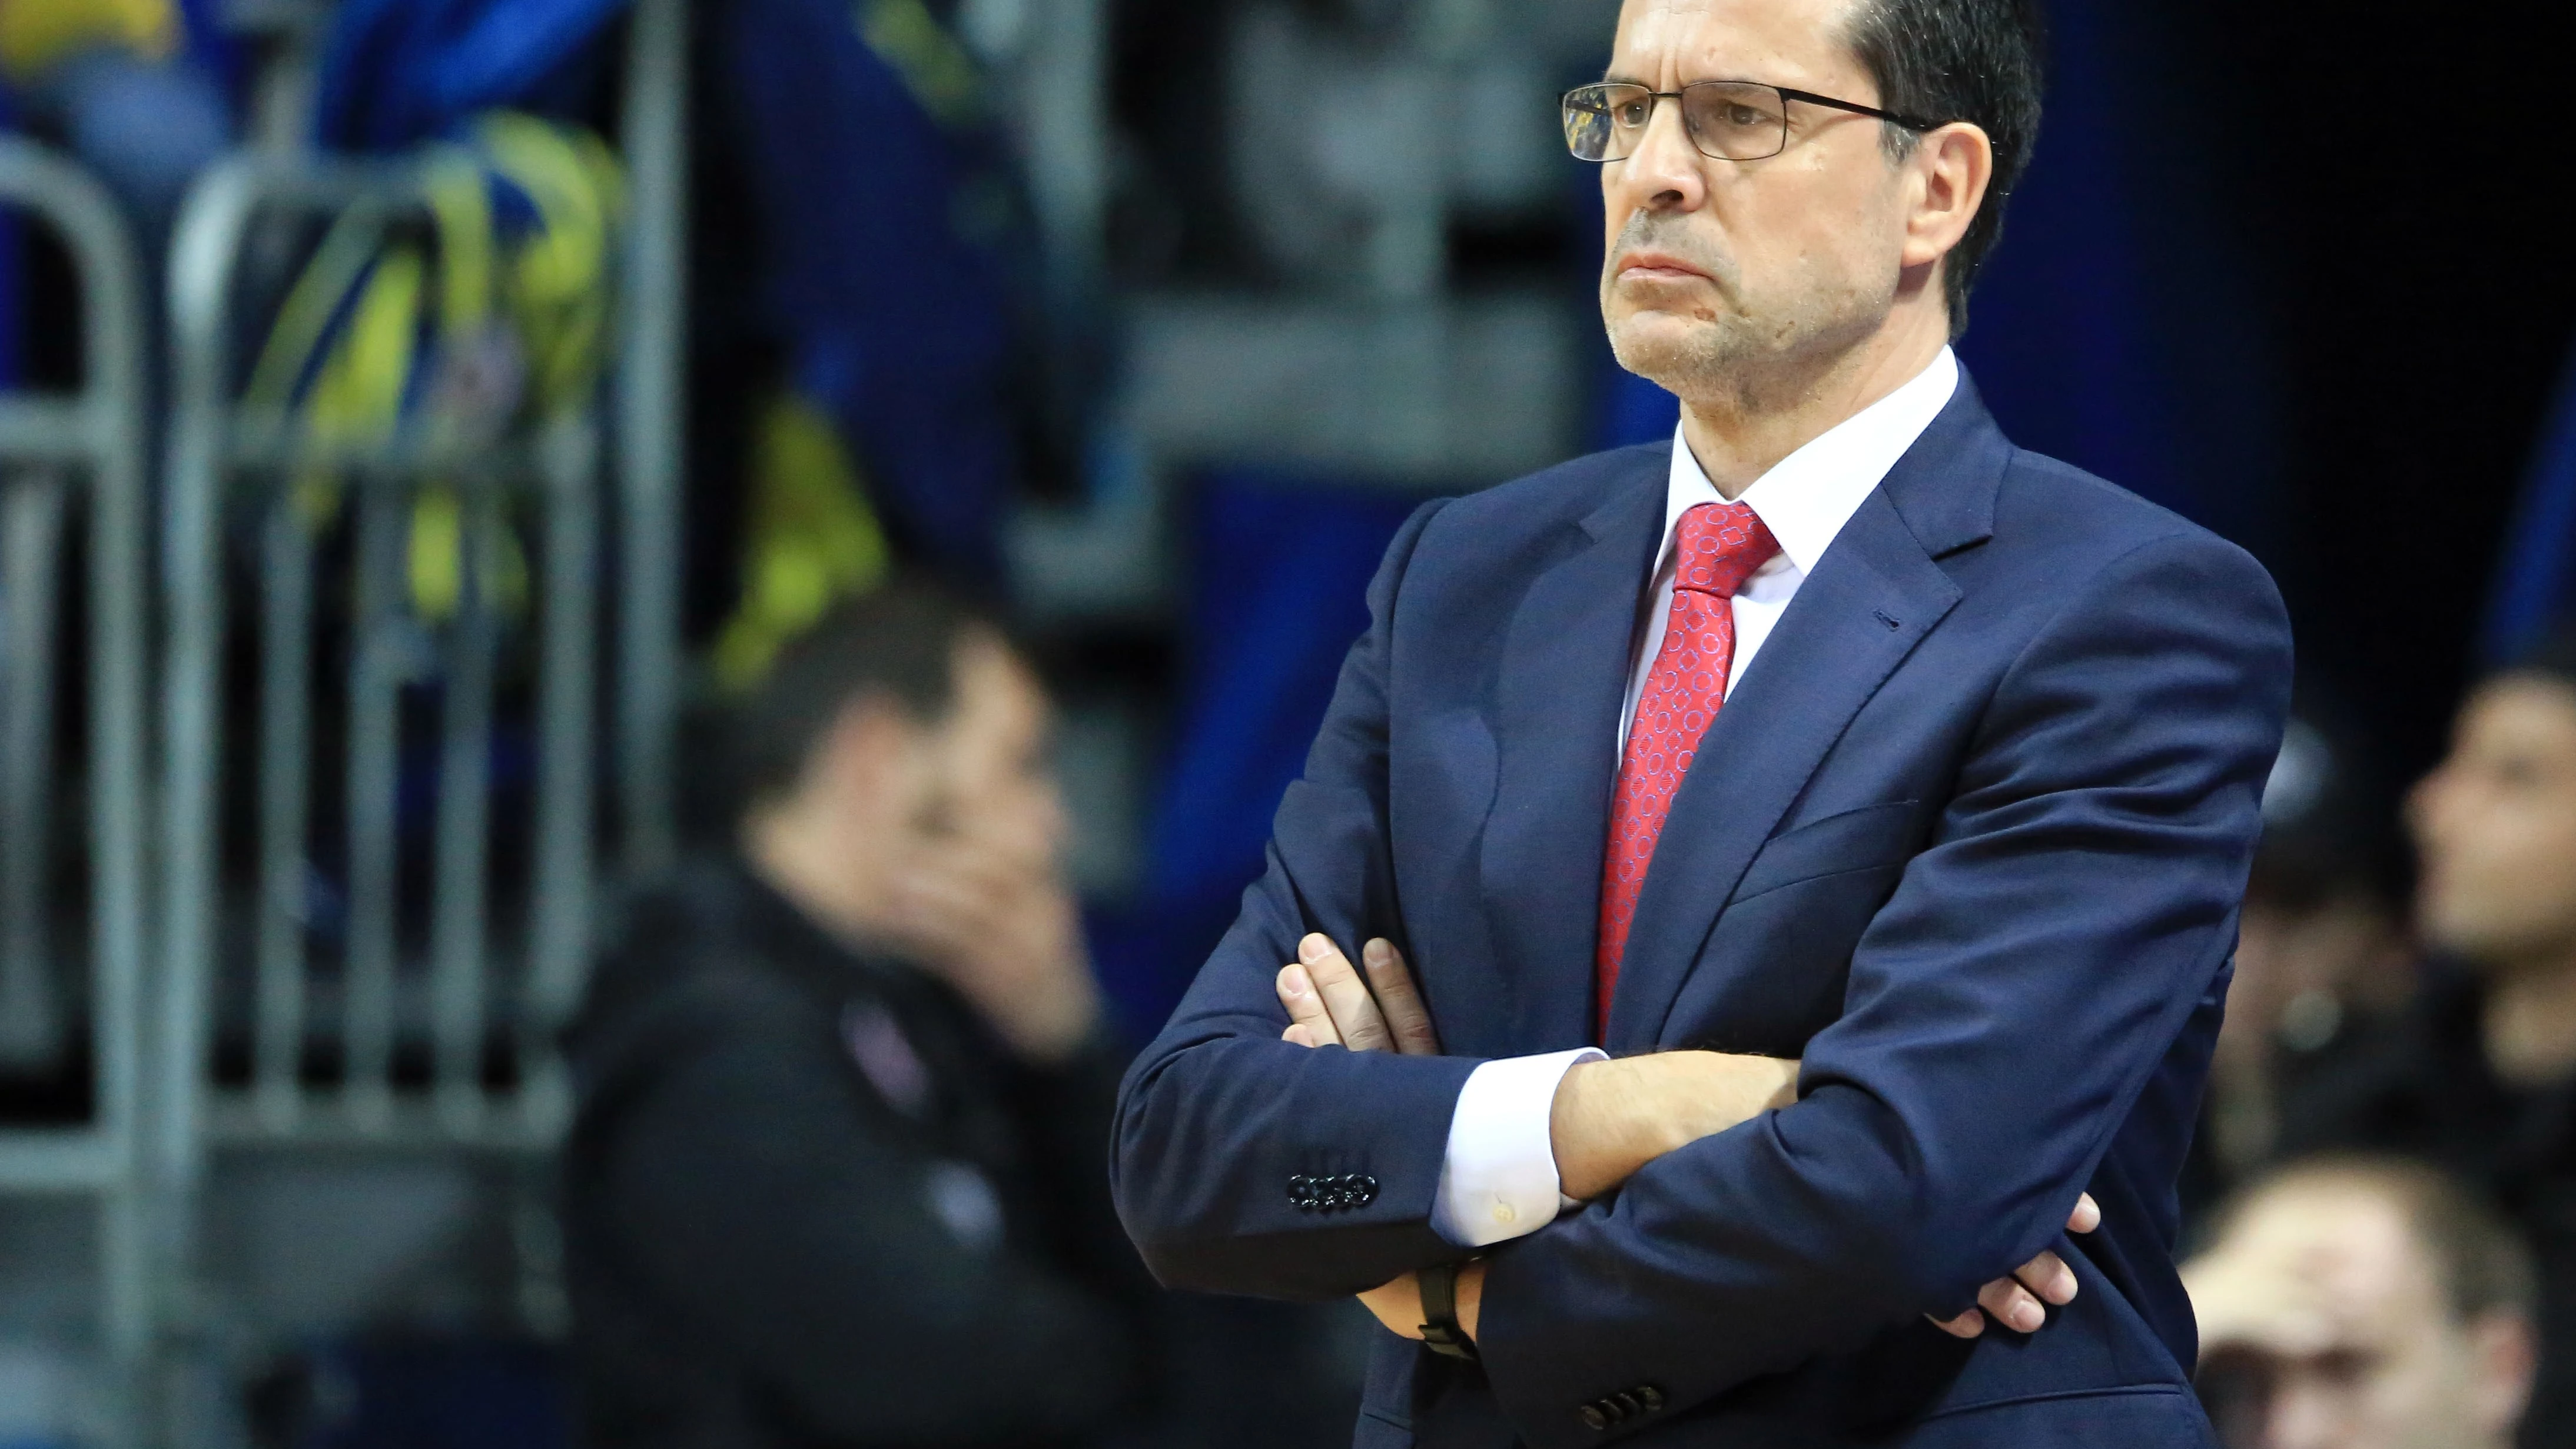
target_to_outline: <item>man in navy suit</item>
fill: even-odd
[[[1619,360],[1682,398],[1676,442],[1594,456],[1416,514],[1389,548],[1331,708],[1238,921],[1124,1086],[1113,1174],[1123,1219],[1159,1276],[1188,1288],[1291,1297],[1360,1293],[1391,1331],[1376,1345],[1357,1438],[1362,1446],[1660,1445],[2199,1446],[2212,1440],[2187,1384],[2195,1330],[2174,1270],[2175,1190],[2218,1026],[2262,785],[2286,714],[2291,649],[2279,597],[2256,562],[2203,530],[2001,436],[1948,347],[2037,127],[2037,39],[2015,0],[1625,0],[1606,79],[1564,98],[1568,145],[1600,165],[1609,225],[1602,308]]]

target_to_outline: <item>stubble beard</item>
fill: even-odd
[[[1842,279],[1814,277],[1787,299],[1752,296],[1733,261],[1653,212],[1632,217],[1606,256],[1600,287],[1602,314],[1614,357],[1624,369],[1651,380],[1693,406],[1757,415],[1784,409],[1807,397],[1851,349],[1878,329],[1886,311]],[[1621,311],[1617,294],[1616,259],[1631,248],[1650,243],[1687,261],[1710,276],[1715,305]]]

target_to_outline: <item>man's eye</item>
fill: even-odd
[[[1624,127],[1637,128],[1646,124],[1650,113],[1650,102],[1632,101],[1621,105],[1614,111],[1618,123]]]
[[[1732,105],[1727,108],[1726,121],[1734,127],[1749,129],[1758,127],[1770,119],[1761,112],[1749,106],[1741,105]]]

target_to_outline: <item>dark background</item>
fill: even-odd
[[[2276,362],[2279,452],[2279,525],[2253,542],[2291,598],[2303,662],[2375,721],[2393,763],[2410,777],[2432,763],[2458,692],[2477,661],[2472,647],[2509,516],[2576,332],[2576,267],[2570,267],[2571,170],[2563,118],[2565,52],[2497,11],[2438,13],[2381,0],[2342,5],[2161,0],[2173,37],[2172,104],[2215,143],[2172,160],[2177,173],[2200,172],[2223,212],[2227,240],[2247,257]],[[2153,113],[2133,119],[2143,136],[2159,128]]]

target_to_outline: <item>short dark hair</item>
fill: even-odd
[[[1999,238],[2007,199],[2027,168],[2041,120],[2045,31],[2038,0],[1854,0],[1848,42],[1879,88],[1879,106],[1895,113],[1943,124],[1963,120],[1983,128],[1993,145],[1995,172],[1978,214],[1946,260],[1945,289],[1953,336],[1966,329],[1968,297],[1976,275]],[[1918,143],[1915,133],[1891,124],[1883,128],[1892,154],[1903,157]]]
[[[2429,1254],[2453,1316],[2463,1324],[2499,1312],[2530,1318],[2537,1310],[2537,1285],[2531,1253],[2524,1239],[2499,1212],[2448,1174],[2422,1161],[2388,1154],[2330,1153],[2297,1159],[2264,1175],[2232,1198],[2220,1213],[2219,1232],[2222,1237],[2254,1201],[2287,1186],[2344,1184],[2381,1196],[2399,1208],[2418,1244]]]
[[[781,648],[768,672],[733,709],[729,748],[734,801],[744,809],[795,789],[815,749],[852,702],[873,695],[888,700],[919,724],[945,721],[956,704],[959,654],[976,637],[1008,643],[1000,622],[930,583],[905,578],[840,601]]]

